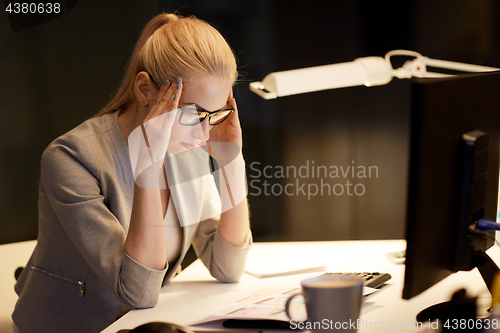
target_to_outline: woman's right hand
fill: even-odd
[[[161,87],[155,100],[144,120],[142,125],[133,130],[128,138],[130,155],[136,183],[140,186],[146,188],[157,188],[156,182],[152,176],[160,169],[168,147],[172,126],[175,120],[181,92],[183,87],[180,77],[176,82],[166,84]],[[140,176],[141,181],[138,180]],[[166,185],[162,185],[161,188]]]
[[[178,78],[175,82],[170,82],[167,80],[164,85],[161,86],[159,91],[155,99],[154,98],[155,102],[149,111],[143,122],[143,124],[157,117],[172,111],[176,111],[178,107],[179,99],[183,89],[182,79]]]

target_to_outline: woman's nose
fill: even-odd
[[[196,128],[194,135],[196,138],[202,141],[208,141],[209,137],[210,126],[209,123],[209,119],[208,117],[202,121],[199,125],[200,126],[195,126]]]

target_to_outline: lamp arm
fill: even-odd
[[[394,76],[401,79],[416,77],[437,78],[451,76],[448,74],[431,72],[427,72],[427,66],[468,72],[482,72],[500,70],[496,68],[428,58],[417,52],[405,50],[394,50],[387,53],[384,58],[380,57],[369,57],[359,58],[351,62],[312,67],[286,71],[270,73],[260,82],[250,82],[250,90],[265,99],[273,99],[278,97],[322,90],[364,85],[371,86],[388,84]],[[414,59],[406,61],[402,67],[394,69],[391,62],[391,56],[407,56],[414,57]]]
[[[426,65],[429,66],[439,68],[455,70],[467,72],[483,72],[499,70],[498,68],[484,66],[455,62],[443,60],[432,59],[427,57],[423,57]]]
[[[443,60],[433,59],[423,56],[418,52],[403,50],[394,50],[387,53],[385,57],[385,60],[390,63],[390,58],[393,56],[411,56],[415,57],[414,59],[406,62],[401,68],[393,69],[393,76],[401,79],[405,78],[418,77],[435,78],[453,76],[449,74],[430,72],[427,71],[427,67],[456,70],[466,72],[483,72],[499,70],[498,68],[476,65],[462,63]]]

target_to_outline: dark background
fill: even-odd
[[[317,196],[310,199],[300,195],[258,195],[250,188],[251,222],[255,240],[307,240],[404,238],[405,222],[410,92],[408,80],[394,80],[387,86],[347,88],[286,97],[267,102],[248,90],[249,82],[261,80],[270,72],[349,61],[366,56],[384,56],[386,52],[396,49],[413,50],[431,58],[500,67],[500,3],[495,0],[411,0],[392,2],[397,5],[383,5],[379,2],[346,0],[300,2],[273,0],[236,1],[232,0],[163,1],[157,0],[82,0],[68,2],[67,12],[52,20],[14,33],[3,7],[0,18],[0,243],[35,239],[37,235],[37,204],[40,154],[51,141],[97,113],[115,93],[124,74],[124,68],[142,28],[154,16],[163,11],[177,11],[184,16],[195,15],[216,27],[227,39],[237,56],[241,78],[235,90],[244,136],[244,155],[248,166],[257,161],[261,170],[265,166],[301,166],[314,161],[316,165],[337,166],[361,165],[378,167],[379,177],[361,180],[367,191],[363,196]],[[297,179],[266,179],[272,184],[286,184]],[[256,172],[248,170],[248,180],[267,180],[256,176]],[[317,179],[299,179],[305,183],[318,183]]]

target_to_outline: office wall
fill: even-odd
[[[404,1],[393,7],[385,7],[366,1],[318,1],[291,7],[289,1],[240,1],[220,0],[202,1],[116,0],[108,1],[82,0],[65,15],[37,27],[13,33],[3,10],[0,16],[0,181],[0,243],[37,238],[37,194],[40,155],[49,142],[99,111],[117,89],[130,53],[142,27],[152,17],[163,10],[178,10],[184,15],[194,14],[217,27],[228,40],[237,55],[241,78],[235,90],[244,134],[244,153],[248,168],[249,196],[254,234],[257,240],[371,239],[404,237],[404,231],[408,136],[409,86],[408,81],[393,81],[388,86],[370,88],[360,87],[312,93],[265,101],[248,91],[248,82],[262,79],[268,72],[349,61],[362,56],[383,56],[387,51],[400,48],[415,50],[429,57],[500,67],[500,6],[495,0],[472,1]],[[351,183],[363,185],[364,195],[316,195],[309,198],[296,188],[295,195],[274,195],[288,184],[310,186],[321,184],[321,177],[265,177],[262,173],[264,167],[276,171],[281,167],[312,165],[334,167],[377,166],[377,177],[365,178],[354,177],[324,178],[330,185]],[[264,180],[270,195],[265,195]]]

